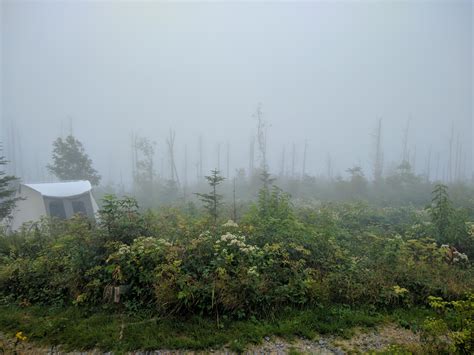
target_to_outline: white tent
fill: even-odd
[[[95,218],[98,207],[92,195],[91,189],[91,185],[89,181],[73,181],[69,182],[48,183],[28,184],[20,184],[16,196],[22,198],[17,203],[14,211],[12,215],[11,230],[18,230],[24,222],[37,221],[43,216],[48,216],[66,219],[77,213],[81,213],[91,218]]]

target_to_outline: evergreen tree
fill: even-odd
[[[195,193],[198,197],[204,204],[205,209],[206,209],[213,220],[215,225],[217,224],[218,214],[218,208],[221,203],[223,196],[217,193],[217,187],[225,178],[221,176],[219,170],[215,169],[211,171],[211,175],[205,177],[212,190],[208,193]]]
[[[59,138],[56,139],[53,144],[53,164],[48,164],[47,169],[58,178],[61,180],[76,180],[81,179],[90,181],[92,185],[96,186],[100,183],[101,177],[98,173],[92,166],[92,161],[86,153],[81,142],[71,135],[68,135],[65,139]]]
[[[358,198],[364,197],[367,193],[367,181],[364,175],[362,168],[359,166],[354,166],[353,168],[349,168],[347,171],[350,175],[350,182],[351,196]]]
[[[261,174],[260,179],[262,181],[263,185],[259,192],[258,196],[259,204],[261,212],[262,213],[266,215],[267,214],[269,210],[268,205],[270,201],[271,194],[270,189],[271,186],[275,180],[276,179],[272,178],[270,173],[265,169]]]
[[[454,207],[448,193],[448,189],[447,185],[437,184],[432,193],[433,195],[432,204],[429,210],[434,227],[437,241],[441,244],[448,244],[455,247],[457,250],[467,254],[470,259],[474,257],[474,240],[471,236],[467,228],[466,221],[468,220],[465,211]]]
[[[437,234],[437,238],[439,242],[447,242],[449,238],[448,237],[450,227],[452,218],[454,214],[454,209],[448,195],[448,186],[441,184],[437,184],[432,193],[433,196],[432,201],[432,205],[430,211],[432,221],[436,229]]]
[[[0,156],[0,220],[9,217],[15,207],[16,203],[19,199],[13,197],[15,193],[15,190],[12,186],[12,184],[19,180],[14,176],[7,175],[1,167],[6,165],[8,163],[4,156]]]
[[[151,208],[155,202],[155,183],[157,182],[155,168],[154,169],[155,149],[156,143],[145,137],[133,136],[133,163],[132,170],[134,194],[135,194],[143,207],[147,208]],[[163,193],[159,196],[164,197]]]

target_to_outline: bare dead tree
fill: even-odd
[[[221,171],[220,170],[220,149],[221,145],[219,142],[217,145],[217,170]]]
[[[233,182],[233,221],[237,222],[237,216],[236,199],[236,179],[234,175]]]
[[[410,122],[410,118],[407,122],[406,127],[404,131],[403,142],[402,141],[403,146],[402,159],[402,163],[410,161],[409,160],[408,139]]]
[[[230,145],[228,141],[227,140],[226,149],[226,175],[227,179],[229,179],[230,173]]]
[[[136,183],[137,165],[138,157],[136,137],[133,131],[132,130],[131,137],[131,152],[132,170],[133,188],[136,189]]]
[[[430,182],[431,180],[431,160],[432,152],[432,148],[431,145],[428,152],[427,163],[426,174],[426,178],[427,182]]]
[[[460,141],[460,137],[459,133],[457,134],[456,143],[455,161],[454,170],[454,179],[455,181],[459,181],[462,179],[461,174],[462,154],[462,142]]]
[[[203,176],[203,143],[202,136],[199,136],[199,143],[198,145],[199,155],[198,174],[198,178],[202,178]]]
[[[280,176],[283,177],[285,174],[285,160],[286,150],[285,146],[283,146],[281,158]]]
[[[121,169],[120,168],[119,175],[119,189],[118,187],[119,193],[120,195],[124,195],[125,191],[125,186],[123,180],[123,174]]]
[[[328,180],[332,180],[332,162],[331,155],[328,153],[326,161],[327,172],[327,176]]]
[[[467,175],[468,164],[467,163],[469,158],[469,154],[467,151],[463,153],[462,166],[461,175],[463,180],[466,179]]]
[[[454,131],[454,121],[452,124],[451,131],[451,135],[449,141],[449,148],[448,167],[448,182],[452,182],[452,165],[453,167],[452,161],[453,149]]]
[[[177,184],[179,188],[180,184],[178,173],[176,167],[174,155],[175,133],[172,129],[171,131],[170,129],[169,136],[166,141],[167,142],[169,158],[170,170],[170,177],[172,182]]]
[[[160,159],[160,173],[159,171],[158,175],[160,178],[164,178],[165,176],[165,160],[162,156]]]
[[[16,139],[16,131],[15,127],[14,122],[10,121],[9,134],[9,140],[6,146],[8,147],[8,157],[11,163],[10,162],[10,167],[11,175],[16,176],[18,176],[18,159],[16,155],[17,148]]]
[[[184,151],[184,168],[183,187],[183,191],[184,199],[186,200],[187,195],[188,179],[188,148],[187,144],[185,144]]]
[[[267,149],[267,123],[264,121],[263,116],[262,107],[261,103],[259,103],[253,116],[257,121],[257,140],[260,156],[260,167],[263,171],[267,171],[268,168],[267,163],[267,155],[266,157]]]
[[[411,160],[412,170],[414,174],[416,170],[417,151],[417,147],[415,144],[414,147],[413,154]]]
[[[435,181],[439,181],[440,180],[439,175],[440,159],[440,154],[441,153],[437,152],[436,159],[436,174]]]
[[[254,159],[255,161],[254,154],[254,150],[255,140],[253,136],[250,141],[249,158],[249,176],[252,176],[254,171]]]
[[[291,175],[293,179],[295,176],[295,172],[296,154],[296,147],[294,142],[293,141],[292,148],[292,158],[291,171]]]
[[[72,116],[68,116],[69,122],[69,135],[73,135],[73,120]]]
[[[382,118],[379,118],[377,124],[376,130],[373,135],[375,147],[374,156],[373,174],[375,183],[381,180],[383,172],[383,162],[382,139]]]
[[[303,179],[306,174],[306,163],[307,151],[307,147],[308,145],[306,140],[305,140],[303,156],[302,171],[302,177]]]

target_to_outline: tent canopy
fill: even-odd
[[[98,207],[92,195],[92,188],[89,181],[80,180],[67,182],[47,183],[20,184],[17,194],[20,199],[17,203],[16,207],[12,214],[11,225],[11,230],[18,230],[25,222],[36,221],[40,220],[44,216],[55,217],[63,219],[67,219],[78,213],[80,213],[94,219],[98,209]]]
[[[24,185],[40,193],[44,196],[49,197],[70,197],[80,195],[87,192],[91,191],[91,185],[89,181],[83,180],[78,181],[49,183],[25,184]]]

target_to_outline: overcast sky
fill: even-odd
[[[439,153],[444,165],[452,124],[462,141],[466,159],[472,166],[473,110],[473,6],[471,1],[364,1],[264,3],[260,2],[222,3],[198,2],[186,3],[95,1],[3,1],[1,5],[1,106],[3,140],[8,144],[12,126],[18,131],[21,152],[13,154],[22,165],[23,178],[28,181],[44,179],[43,167],[50,161],[52,142],[58,135],[69,133],[71,121],[73,133],[82,141],[100,173],[108,180],[119,178],[130,179],[130,135],[132,131],[157,141],[157,168],[165,156],[165,139],[170,129],[176,130],[178,170],[183,171],[184,144],[189,147],[189,175],[194,175],[198,137],[202,134],[206,152],[205,169],[216,167],[216,145],[221,142],[223,160],[227,141],[231,146],[231,168],[248,166],[249,141],[257,126],[252,116],[259,101],[269,125],[270,170],[279,172],[281,151],[285,145],[288,163],[292,144],[296,144],[299,168],[305,139],[308,144],[307,171],[312,174],[324,174],[326,157],[331,154],[336,173],[360,163],[370,176],[372,137],[378,116],[383,119],[383,145],[386,168],[400,161],[404,128],[410,118],[409,145],[419,173],[424,171],[430,147],[433,159]]]

